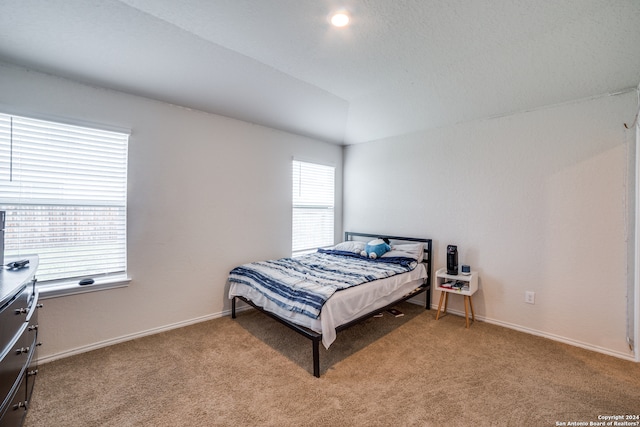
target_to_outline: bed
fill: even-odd
[[[336,338],[337,333],[415,296],[426,292],[426,309],[430,309],[431,302],[432,252],[432,239],[427,239],[352,232],[345,232],[345,241],[329,249],[319,249],[317,253],[303,257],[258,262],[236,267],[229,273],[229,297],[232,302],[232,318],[236,318],[237,312],[236,301],[241,300],[312,341],[313,376],[320,377],[319,346],[321,342],[327,350]],[[368,240],[378,238],[387,239],[393,249],[374,261],[360,255],[360,250]]]

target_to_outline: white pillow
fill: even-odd
[[[359,254],[364,250],[365,246],[365,242],[353,241],[346,241],[336,245],[331,249],[340,251],[351,252]]]
[[[414,259],[418,262],[422,262],[424,255],[424,243],[411,243],[413,244],[408,244],[392,245],[391,249],[392,250],[382,255],[382,257],[402,257]]]

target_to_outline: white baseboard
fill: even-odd
[[[143,337],[223,317],[231,314],[231,310],[224,310],[224,311],[203,316],[147,330],[132,334],[126,335],[112,339],[106,340],[38,358],[38,363],[43,364],[64,358],[124,342]],[[482,321],[526,333],[545,338],[604,354],[631,361],[637,362],[634,355],[616,351],[597,346],[541,331],[502,321],[481,316],[475,315],[476,321]],[[464,316],[464,312],[448,308],[447,313],[454,314],[460,316]],[[236,311],[240,312],[251,309],[250,305],[239,305]],[[424,305],[424,301],[420,301],[417,297],[407,301],[415,304]],[[437,310],[437,304],[432,304],[430,309]]]
[[[597,346],[561,336],[511,323],[489,318],[482,316],[478,316],[476,313],[475,317],[476,321],[481,321],[526,333],[560,342],[592,351],[631,361],[636,361],[634,355],[622,352],[620,352]],[[464,312],[447,308],[447,313],[453,314],[464,317]],[[432,304],[432,309],[437,310],[437,304]]]
[[[107,340],[102,341],[88,345],[79,347],[50,355],[38,357],[38,363],[43,364],[64,358],[102,348],[139,338],[191,325],[219,318],[231,314],[231,310],[226,310],[221,312],[195,318],[143,331]],[[239,307],[238,312],[243,311]]]

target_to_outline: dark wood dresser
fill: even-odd
[[[29,259],[29,265],[19,269],[10,269],[6,267],[0,267],[0,427],[21,426],[24,420],[33,388],[37,371],[37,362],[36,351],[39,345],[38,338],[38,308],[42,305],[38,304],[38,293],[35,286],[36,280],[35,275],[38,265],[38,256],[27,256],[22,259]],[[15,260],[9,259],[4,262],[10,262]]]

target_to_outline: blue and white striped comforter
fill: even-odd
[[[278,305],[288,310],[300,313],[315,319],[319,317],[323,304],[337,291],[410,271],[418,265],[415,261],[407,258],[384,258],[373,260],[349,253],[320,250],[316,253],[299,257],[250,263],[235,268],[230,272],[229,281],[244,284],[256,289]]]

